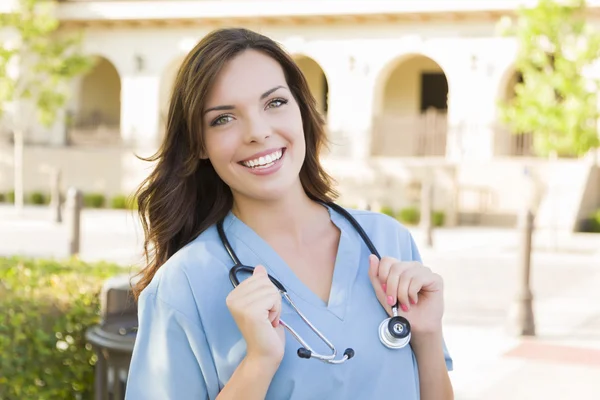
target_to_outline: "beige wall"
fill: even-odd
[[[74,186],[87,192],[98,192],[110,197],[119,194],[129,195],[141,181],[148,163],[137,160],[132,151],[116,147],[60,147],[26,146],[24,154],[24,192],[40,191],[49,192],[50,178],[47,168],[60,168],[62,172],[63,189]],[[0,192],[7,192],[13,189],[14,176],[12,164],[12,147],[6,146],[0,149]],[[148,156],[143,152],[142,156]]]

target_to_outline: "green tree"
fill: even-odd
[[[48,127],[53,124],[68,98],[70,80],[78,75],[87,72],[93,65],[92,58],[86,56],[80,51],[81,34],[67,35],[60,27],[60,22],[55,16],[56,1],[40,0],[18,0],[11,11],[0,15],[0,92],[0,115],[4,115],[8,107],[12,111],[6,121],[14,135],[15,205],[19,211],[23,204],[23,151],[25,130],[31,127],[31,120]]]
[[[600,55],[600,37],[585,19],[586,0],[539,0],[535,7],[520,7],[515,20],[503,20],[504,33],[516,38],[519,47],[515,68],[522,76],[522,81],[516,84],[514,98],[500,105],[501,118],[515,134],[532,133],[534,150],[539,156],[580,156],[599,146],[597,124],[599,115],[598,100],[599,81],[591,72]]]

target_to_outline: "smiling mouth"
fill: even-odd
[[[250,160],[239,162],[239,164],[252,169],[261,169],[270,167],[275,164],[279,160],[280,160],[285,152],[286,148],[284,147],[273,152],[273,153]]]

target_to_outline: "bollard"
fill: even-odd
[[[433,197],[433,187],[432,180],[429,175],[422,183],[421,192],[421,208],[420,217],[421,219],[420,224],[424,234],[425,242],[428,247],[433,247],[433,228],[432,219]]]
[[[83,196],[81,191],[72,187],[67,191],[66,210],[66,214],[68,219],[67,234],[69,250],[69,255],[71,256],[79,254],[80,248],[80,235],[81,211],[83,204]]]
[[[51,185],[51,199],[50,206],[52,218],[52,222],[61,223],[62,221],[62,206],[60,189],[61,181],[61,170],[57,168],[53,170],[52,169],[50,187]]]
[[[519,261],[519,287],[515,296],[509,320],[510,324],[509,330],[514,334],[520,336],[535,336],[535,326],[533,308],[533,296],[530,285],[532,238],[534,226],[534,215],[530,208],[527,206],[521,214],[520,221],[520,231],[521,239]]]

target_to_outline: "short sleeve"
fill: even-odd
[[[410,257],[411,261],[415,261],[422,262],[421,256],[413,236],[409,232],[410,250],[411,254]],[[453,360],[451,356],[444,340],[443,345],[444,356],[446,365],[448,371],[453,371]]]
[[[206,382],[203,372],[203,363],[207,363],[208,349],[202,327],[194,321],[157,297],[156,293],[142,293],[138,303],[138,314],[139,326],[131,361],[126,389],[125,400],[163,400],[168,399],[187,400],[196,400],[209,398]]]

